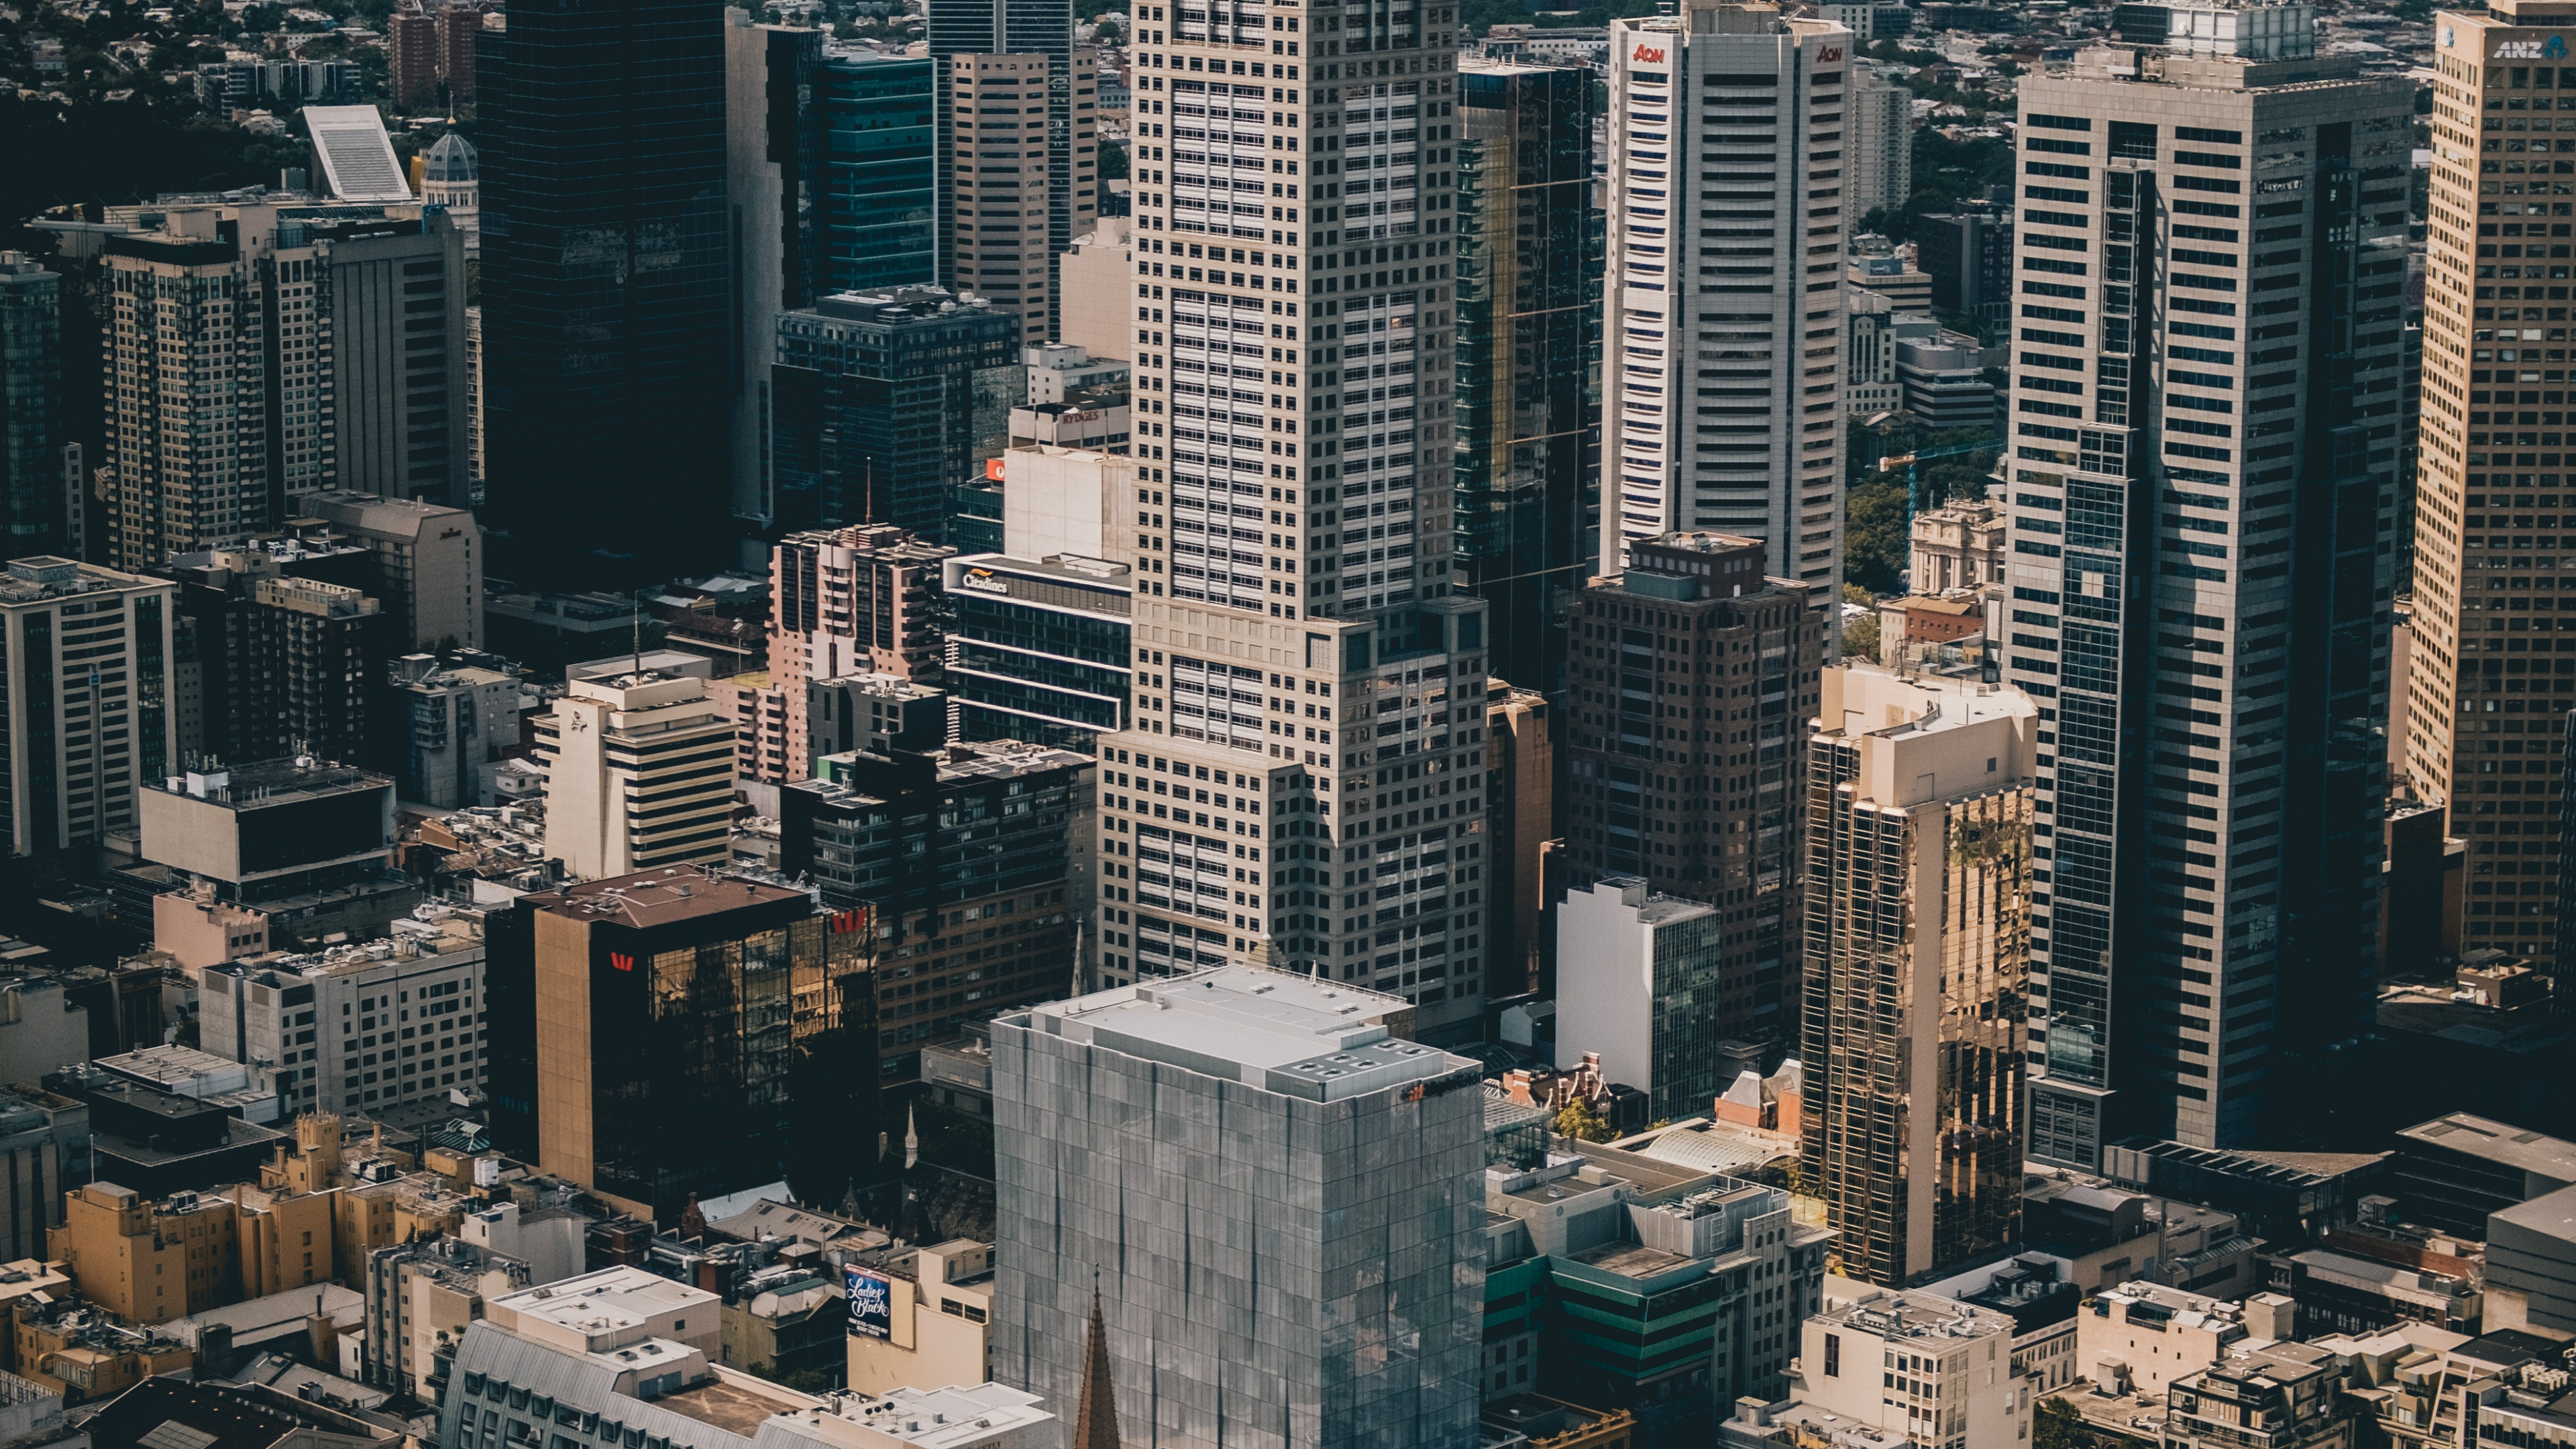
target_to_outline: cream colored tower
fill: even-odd
[[[2576,23],[2576,3],[2499,0],[2483,15],[2438,15],[2427,259],[2412,651],[2402,708],[2409,712],[2406,783],[2416,798],[2448,808],[2448,832],[2469,841],[2469,892],[2459,945],[2547,958],[2555,952],[2561,723],[2576,700],[2576,636],[2550,637],[2576,621],[2551,619],[2557,585],[2576,589],[2576,558],[2556,555],[2562,501],[2576,529],[2576,452],[2565,451],[2569,219],[2576,199],[2576,56],[2568,55],[2567,26]]]
[[[1370,7],[1316,3],[1136,9],[1134,246],[1138,580],[1133,728],[1104,739],[1102,973],[1112,982],[1231,961],[1261,961],[1407,996],[1421,1008],[1418,1032],[1481,1014],[1485,872],[1484,603],[1454,592],[1449,570],[1455,10],[1441,4]]]

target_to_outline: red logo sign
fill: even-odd
[[[1656,64],[1665,63],[1665,50],[1650,47],[1640,43],[1635,48],[1632,54],[1633,61]]]
[[[1819,63],[1839,62],[1844,58],[1843,48],[1839,46],[1828,46],[1820,49],[1817,57]]]
[[[609,959],[613,969],[623,972],[632,972],[635,965],[635,957],[630,953],[620,953],[612,952]]]
[[[833,934],[847,934],[863,930],[867,923],[867,912],[863,909],[852,909],[833,912],[830,917]]]

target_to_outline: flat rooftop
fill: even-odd
[[[392,792],[391,778],[357,768],[302,756],[209,769],[167,778],[154,777],[141,782],[142,787],[195,798],[219,807],[237,810],[255,809],[372,790]]]
[[[713,1306],[717,1295],[629,1266],[620,1266],[493,1298],[492,1304],[528,1318],[540,1319],[586,1334],[643,1326],[653,1315],[669,1310]]]
[[[2454,1113],[2398,1131],[2401,1139],[2466,1154],[2562,1184],[2576,1183],[2576,1143],[2466,1113]]]
[[[808,1408],[813,1402],[808,1396],[783,1389],[768,1389],[739,1377],[716,1375],[652,1401],[656,1406],[748,1439],[755,1436],[761,1424],[781,1413]]]
[[[1336,1100],[1459,1072],[1476,1072],[1474,1061],[1390,1036],[1384,1021],[1409,1007],[1400,998],[1289,974],[1244,967],[1225,967],[1037,1006],[1011,1020],[1035,1030],[1309,1100]]]
[[[573,885],[523,898],[528,907],[576,919],[607,920],[638,929],[658,927],[749,907],[812,899],[807,892],[696,866],[677,866]]]

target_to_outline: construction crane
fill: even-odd
[[[1901,465],[1906,468],[1907,500],[1906,520],[1909,536],[1912,521],[1921,507],[1919,469],[1919,462],[2003,448],[2003,439],[1996,437],[1988,437],[1971,442],[1915,451],[1882,459],[1879,468],[1882,473]]]

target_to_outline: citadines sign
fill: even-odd
[[[844,1269],[848,1316],[847,1334],[852,1337],[869,1337],[883,1340],[891,1338],[892,1305],[892,1279],[854,1266]]]

